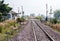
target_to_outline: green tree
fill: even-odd
[[[54,18],[50,20],[51,23],[56,24],[58,22],[56,18]]]
[[[57,19],[60,19],[60,10],[56,10],[54,13],[54,17]]]
[[[2,16],[7,16],[7,14],[13,9],[7,5],[9,4],[5,4],[4,1],[5,0],[1,0],[3,1],[0,1],[0,22],[2,20]]]

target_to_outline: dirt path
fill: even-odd
[[[20,33],[13,38],[12,41],[34,41],[34,37],[32,31],[31,24],[30,20],[29,22]]]

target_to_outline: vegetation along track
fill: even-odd
[[[33,30],[35,39],[35,41],[54,41],[54,39],[45,31],[39,26],[36,22],[32,21],[33,26]]]

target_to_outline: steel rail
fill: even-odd
[[[56,41],[44,30],[43,30],[41,26],[39,26],[39,25],[35,20],[35,22],[39,27],[41,29],[45,34],[51,41]]]

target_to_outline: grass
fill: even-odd
[[[54,30],[60,33],[60,24],[54,24],[50,23],[46,23],[44,24],[49,26]]]
[[[19,24],[14,20],[7,20],[5,21],[0,23],[0,41],[6,41],[6,36],[8,36],[10,38],[17,34],[17,30],[19,30],[18,27],[19,26],[21,25]]]

